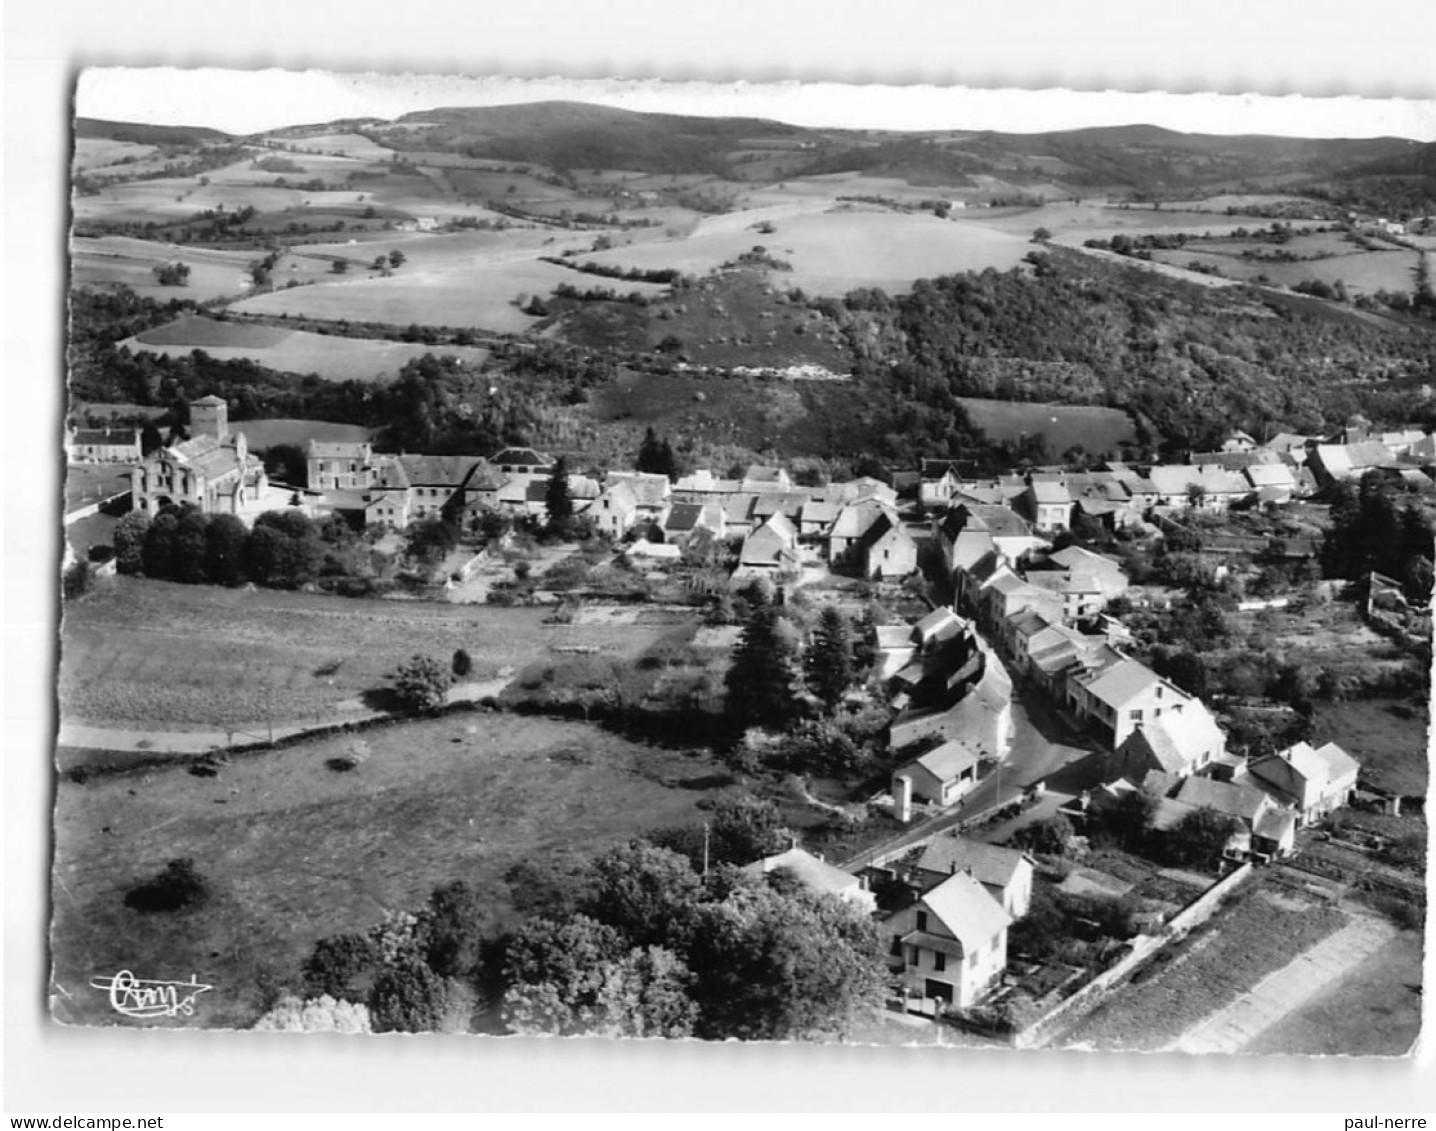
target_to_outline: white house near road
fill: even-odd
[[[977,1003],[990,989],[1006,967],[1007,931],[1013,919],[974,876],[964,871],[954,874],[923,895],[917,902],[887,919],[885,930],[891,937],[891,957],[901,964],[901,978],[910,994],[963,1010]]]
[[[785,852],[764,858],[745,867],[743,871],[756,875],[766,875],[780,869],[787,869],[810,890],[839,898],[870,914],[876,911],[876,897],[858,877],[826,862],[823,858],[796,846]]]

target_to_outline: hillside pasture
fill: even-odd
[[[785,288],[799,287],[811,294],[842,295],[858,287],[880,287],[896,294],[906,291],[916,279],[988,268],[1006,270],[1019,264],[1030,249],[1026,240],[974,226],[949,223],[929,214],[906,214],[878,210],[772,212],[768,210],[730,214],[700,222],[691,234],[681,239],[644,242],[591,256],[597,262],[625,268],[670,268],[703,275],[759,245],[771,256],[792,265],[792,271],[773,271],[773,284]],[[776,229],[767,235],[752,230],[752,224],[766,220]]]
[[[576,285],[582,278],[566,268],[538,261],[536,248],[513,247],[481,258],[459,252],[452,245],[431,256],[418,255],[391,277],[355,278],[352,271],[340,281],[290,289],[253,297],[233,306],[239,312],[320,319],[385,322],[390,324],[475,327],[498,332],[524,332],[536,321],[514,301],[521,295],[548,295],[560,284]],[[622,295],[635,291],[648,295],[662,294],[668,288],[655,284],[595,279],[591,285],[611,287]],[[476,235],[510,235],[506,233],[472,233]]]
[[[391,911],[415,908],[438,886],[460,878],[471,884],[502,926],[514,922],[513,894],[502,878],[514,865],[586,858],[653,828],[701,822],[700,801],[725,791],[723,769],[706,754],[639,744],[582,723],[477,712],[383,727],[232,760],[213,778],[191,776],[180,767],[56,787],[53,956],[59,1019],[71,1023],[247,1028],[262,1013],[266,989],[298,986],[299,967],[316,941],[333,934],[367,930]],[[200,998],[194,1018],[122,1023],[104,993],[86,988],[94,973],[128,968],[159,978],[196,976],[214,989]],[[191,857],[212,888],[207,906],[169,914],[141,914],[123,905],[126,891],[179,857]],[[345,774],[328,763],[349,753],[359,739],[368,757]]]
[[[308,152],[344,156],[369,161],[387,161],[393,158],[395,151],[376,143],[366,136],[353,133],[331,133],[327,134],[283,138],[282,143],[298,151],[297,156],[302,157]]]
[[[1115,452],[1123,442],[1135,442],[1137,438],[1133,421],[1124,411],[1105,407],[1056,404],[1010,402],[976,398],[958,398],[958,402],[977,426],[993,441],[1013,440],[1041,433],[1046,437],[1049,450],[1056,456],[1077,445],[1094,455]]]
[[[261,256],[252,251],[222,251],[155,242],[117,236],[96,237],[75,237],[71,243],[72,286],[103,288],[124,285],[142,295],[162,301],[178,298],[200,302],[246,294],[249,289],[248,265]],[[192,270],[186,285],[174,287],[160,285],[154,274],[155,268],[176,262],[187,264]]]
[[[125,167],[118,162],[135,162],[159,151],[157,146],[102,138],[76,137],[71,165],[79,171],[94,170],[109,166]]]
[[[265,719],[296,723],[328,718],[336,704],[386,686],[397,665],[420,651],[447,661],[460,646],[472,654],[474,681],[490,679],[548,656],[551,646],[596,647],[606,655],[635,656],[673,628],[656,624],[544,626],[542,609],[467,606],[411,601],[356,600],[324,594],[234,590],[119,577],[114,583],[67,607],[62,632],[59,703],[64,718],[86,724],[183,731],[252,726]],[[277,441],[246,423],[236,423],[257,448]]]
[[[408,362],[430,353],[443,357],[450,356],[476,365],[488,356],[487,350],[470,347],[438,346],[373,339],[333,336],[266,325],[232,321],[221,322],[200,316],[189,316],[145,332],[119,343],[136,353],[146,351],[173,357],[184,356],[198,348],[218,360],[251,360],[278,371],[302,374],[313,373],[330,380],[392,380]]]
[[[1360,762],[1364,779],[1381,788],[1405,795],[1424,795],[1428,789],[1429,775],[1428,739],[1430,712],[1428,702],[1384,699],[1371,699],[1319,705],[1313,720],[1313,731],[1323,742],[1334,741]]]

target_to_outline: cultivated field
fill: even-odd
[[[116,236],[97,238],[78,237],[72,240],[72,286],[84,287],[128,286],[139,294],[162,301],[178,298],[199,301],[243,295],[250,287],[249,264],[263,255],[252,251],[221,251],[174,245]],[[177,262],[187,264],[192,271],[185,286],[161,286],[155,277],[154,268]]]
[[[136,353],[144,351],[175,357],[187,355],[196,348],[220,360],[246,359],[282,372],[317,375],[332,380],[392,380],[406,363],[427,354],[454,357],[474,364],[483,361],[488,351],[472,347],[436,346],[376,339],[348,338],[233,321],[221,322],[200,316],[187,316],[119,343]]]
[[[1203,927],[1162,953],[1168,957],[1150,967],[1062,1038],[1060,1044],[1105,1050],[1154,1051],[1163,1048],[1308,949],[1345,925],[1348,916],[1326,904],[1259,878],[1249,880],[1246,895],[1239,895]]]
[[[1374,1056],[1399,1056],[1413,1047],[1421,1028],[1423,969],[1422,934],[1405,930],[1364,963],[1249,1043],[1241,1052],[1251,1054]]]
[[[65,482],[65,512],[72,512],[129,490],[131,465],[113,464],[69,464],[66,469]]]
[[[1136,433],[1132,420],[1124,411],[1104,407],[1033,403],[1006,402],[979,398],[957,398],[974,424],[993,440],[1011,440],[1040,433],[1046,437],[1049,448],[1056,456],[1078,444],[1088,452],[1098,454],[1116,451],[1121,443],[1136,441]]]
[[[634,656],[672,629],[671,623],[620,627],[543,625],[542,609],[467,607],[423,602],[355,600],[321,594],[234,590],[120,577],[65,610],[59,690],[60,711],[66,719],[95,725],[114,724],[122,729],[215,730],[258,723],[323,721],[336,704],[386,686],[397,665],[419,651],[447,660],[461,646],[472,654],[475,680],[486,680],[546,656],[554,646],[593,646],[608,654]]]
[[[774,271],[773,284],[786,288],[800,287],[808,293],[842,295],[857,287],[874,286],[896,293],[905,292],[916,279],[992,267],[1003,271],[1019,264],[1031,249],[1026,240],[979,226],[945,221],[930,214],[899,213],[855,206],[850,210],[808,211],[789,207],[748,211],[702,220],[685,239],[652,241],[580,258],[625,268],[672,268],[701,275],[760,245],[771,256],[792,265],[792,271]],[[774,226],[771,233],[758,232],[752,225],[765,222]]]
[[[1293,239],[1279,248],[1302,258],[1292,263],[1259,258],[1263,253],[1270,254],[1276,245],[1239,239],[1202,241],[1177,250],[1152,250],[1153,260],[1182,267],[1194,261],[1213,267],[1229,278],[1249,281],[1261,277],[1277,286],[1292,286],[1311,279],[1331,284],[1341,281],[1352,293],[1373,293],[1379,290],[1409,293],[1414,289],[1418,256],[1415,252],[1387,246],[1375,251],[1364,251],[1333,233],[1320,233]],[[1245,250],[1255,253],[1251,258],[1243,257]]]
[[[233,760],[214,778],[193,776],[180,768],[57,786],[52,937],[56,1016],[69,1023],[118,1023],[103,994],[87,987],[91,977],[127,969],[147,978],[184,979],[192,975],[215,988],[200,999],[195,1018],[150,1024],[216,1027],[250,1025],[262,1010],[265,992],[296,983],[298,968],[316,939],[366,929],[390,911],[416,907],[440,884],[461,878],[475,886],[501,923],[511,914],[504,872],[522,861],[543,867],[573,855],[585,857],[654,827],[700,821],[697,803],[725,779],[708,756],[636,744],[585,724],[476,712],[367,730],[361,737],[368,757],[353,771],[338,773],[326,764],[354,748],[356,737],[338,737]],[[122,905],[126,891],[177,857],[191,857],[214,891],[207,907],[170,914],[141,914]]]

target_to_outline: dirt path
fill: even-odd
[[[1265,1031],[1367,960],[1398,934],[1397,928],[1383,920],[1363,915],[1352,919],[1349,924],[1303,953],[1284,967],[1266,977],[1247,993],[1190,1029],[1164,1050],[1195,1053],[1237,1053]]]
[[[248,746],[269,738],[272,730],[266,721],[258,721],[240,725],[231,730],[165,731],[94,726],[61,721],[56,745],[123,752],[202,754],[225,749],[235,745]],[[367,708],[356,698],[335,704],[328,719],[320,723],[274,723],[271,736],[276,740],[319,730],[325,730],[341,723],[358,722],[383,717],[388,713]],[[509,675],[497,679],[456,685],[447,694],[447,703],[471,702],[498,695],[513,678]]]

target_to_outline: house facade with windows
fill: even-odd
[[[922,895],[915,903],[887,919],[883,930],[891,938],[890,956],[909,995],[934,1001],[942,1008],[967,1009],[977,1004],[992,988],[1006,968],[1008,929],[1013,919],[974,876],[964,871],[952,875]]]
[[[142,458],[140,434],[139,429],[114,428],[110,429],[77,429],[68,435],[66,447],[68,461],[74,463],[138,463]]]

